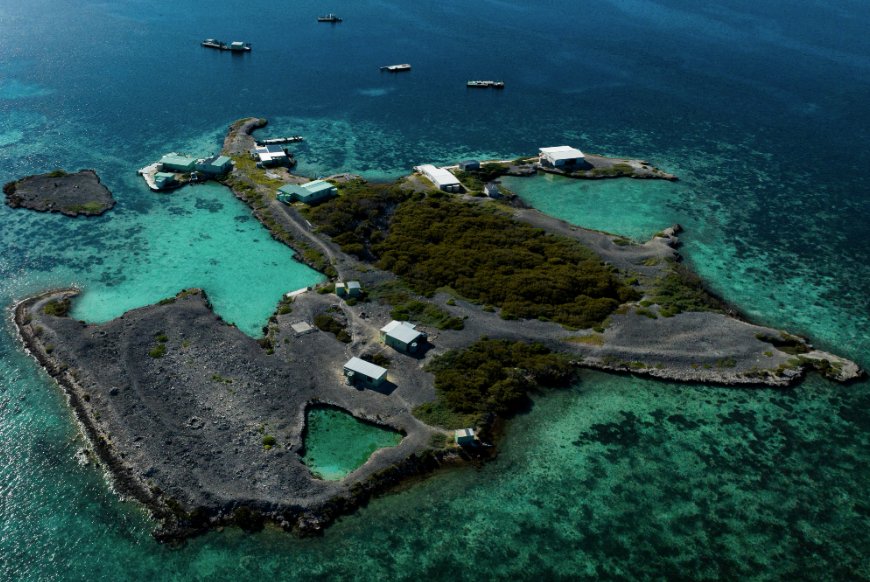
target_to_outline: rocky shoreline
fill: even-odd
[[[115,201],[111,193],[101,182],[100,178],[94,170],[81,170],[76,173],[68,173],[62,170],[57,170],[45,174],[29,176],[6,184],[3,188],[6,204],[12,208],[25,208],[36,211],[60,213],[68,217],[85,216],[99,216],[114,207]]]
[[[141,502],[160,525],[153,534],[159,541],[177,541],[220,526],[235,525],[251,530],[270,522],[301,535],[316,534],[341,515],[351,512],[372,497],[411,477],[469,459],[469,453],[457,448],[430,448],[433,435],[445,436],[421,423],[380,394],[355,390],[340,382],[340,368],[291,366],[277,362],[285,350],[305,359],[325,357],[336,363],[344,361],[343,346],[325,333],[293,339],[293,347],[279,348],[277,356],[269,356],[255,341],[213,315],[204,292],[188,289],[170,302],[133,311],[105,325],[87,325],[64,316],[45,314],[45,305],[72,299],[79,291],[68,289],[39,294],[15,305],[14,320],[26,349],[62,388],[96,459],[104,466],[117,492]],[[399,430],[405,435],[399,446],[377,452],[368,463],[339,483],[317,480],[300,461],[306,410],[312,405],[327,405],[349,411],[365,421]],[[176,324],[167,345],[181,357],[150,358],[147,351],[130,346],[143,337],[152,342],[154,329],[164,329],[168,320]],[[218,408],[216,403],[230,398],[228,391],[215,401],[213,395],[228,377],[266,406],[240,397],[241,405]],[[253,427],[264,422],[280,435],[277,448],[265,450]],[[276,316],[275,333],[291,336],[289,315]],[[177,392],[188,392],[198,403],[182,407],[176,406]],[[403,383],[403,399],[414,400],[414,383]],[[223,362],[237,373],[232,377],[226,366],[211,375],[199,373],[205,365],[216,371]],[[180,371],[192,366],[184,389],[178,384]],[[238,363],[240,353],[249,355],[257,364]],[[253,408],[263,415],[254,419],[247,413]],[[108,350],[115,357],[110,364],[105,358]],[[245,368],[249,376],[242,378],[238,367]],[[430,397],[424,388],[418,400]],[[241,443],[238,434],[251,436]],[[323,297],[311,294],[315,303]]]
[[[590,154],[584,154],[585,164],[579,167],[568,170],[546,166],[541,164],[536,165],[538,170],[548,173],[555,174],[577,179],[594,180],[620,178],[645,179],[660,179],[670,181],[678,181],[678,176],[663,171],[643,159],[616,158]]]

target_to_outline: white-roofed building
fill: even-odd
[[[542,165],[558,168],[580,165],[585,162],[585,155],[579,150],[570,146],[558,146],[552,147],[540,148],[540,161]]]
[[[430,164],[418,166],[414,169],[422,174],[441,190],[449,192],[461,192],[461,185],[458,179],[452,173],[445,169],[436,167]]]
[[[283,147],[277,145],[256,146],[252,151],[252,156],[264,167],[269,167],[285,165],[289,164],[289,157]]]
[[[357,357],[352,357],[343,367],[344,374],[349,384],[354,384],[372,387],[378,387],[385,381],[387,373],[386,369]]]
[[[389,323],[380,329],[381,340],[386,344],[400,351],[408,353],[416,353],[427,340],[427,334],[421,331],[417,330],[415,325],[411,323],[393,320]]]

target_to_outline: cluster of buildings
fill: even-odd
[[[415,325],[409,322],[393,320],[380,329],[380,338],[383,343],[402,353],[411,354],[418,352],[428,339],[427,334],[417,329]],[[357,357],[353,357],[343,365],[343,372],[348,384],[375,389],[383,385],[387,380],[387,369],[366,360]],[[454,442],[460,446],[475,446],[477,439],[474,428],[464,428],[453,431]]]
[[[413,323],[393,320],[380,330],[380,338],[383,343],[402,353],[413,354],[420,351],[428,338],[426,333],[416,329]],[[378,388],[386,381],[387,369],[357,357],[353,357],[343,366],[343,372],[348,384],[371,388]]]
[[[221,155],[215,155],[205,158],[196,158],[176,153],[170,153],[163,156],[158,162],[139,171],[153,190],[168,190],[179,186],[188,181],[217,178],[226,174],[232,170],[233,164],[229,157]]]
[[[585,155],[580,150],[567,145],[561,146],[539,148],[539,164],[544,167],[568,170],[586,165]],[[425,164],[413,168],[431,182],[441,191],[456,193],[463,192],[464,188],[458,178],[446,168],[440,168],[430,164]],[[477,160],[463,160],[457,164],[458,171],[471,172],[480,170],[481,162]],[[484,184],[484,195],[494,198],[502,197],[497,180]]]

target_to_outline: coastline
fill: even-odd
[[[289,336],[290,316],[277,311],[265,328],[261,345],[216,318],[203,291],[189,290],[164,303],[134,310],[104,325],[90,325],[43,313],[40,309],[49,299],[73,297],[75,289],[44,292],[16,304],[14,322],[28,351],[62,387],[88,439],[121,493],[141,501],[161,524],[154,537],[163,541],[179,540],[227,524],[255,530],[265,520],[306,536],[320,531],[339,516],[351,512],[370,498],[408,479],[469,458],[467,451],[430,447],[431,437],[445,432],[410,418],[412,404],[427,402],[435,395],[430,375],[422,374],[420,362],[396,356],[391,371],[399,397],[387,405],[370,394],[353,394],[333,372],[347,356],[375,349],[376,323],[389,317],[388,306],[338,304],[350,328],[352,343],[346,347],[327,334],[315,334],[314,347]],[[211,483],[217,489],[199,497],[177,485],[151,484],[142,464],[131,460],[137,453],[135,436],[123,443],[129,417],[118,413],[114,421],[94,407],[119,399],[118,378],[125,378],[131,386],[152,385],[164,391],[177,387],[161,384],[162,377],[189,378],[179,357],[150,361],[141,342],[165,330],[188,337],[195,332],[221,346],[224,362],[230,363],[241,353],[263,364],[240,379],[267,387],[259,370],[270,369],[271,352],[302,363],[311,392],[302,392],[281,417],[295,419],[286,455],[298,455],[305,431],[305,410],[314,403],[342,408],[361,420],[405,431],[396,421],[414,427],[414,442],[405,445],[400,458],[382,450],[338,485],[319,485],[301,497],[243,495],[222,497],[220,478]],[[664,317],[637,301],[626,303],[600,331],[571,330],[546,320],[508,321],[472,302],[440,293],[431,298],[417,297],[465,321],[465,330],[430,330],[436,354],[463,349],[480,337],[537,342],[572,357],[575,366],[684,382],[699,382],[732,386],[792,386],[813,366],[835,380],[847,382],[862,373],[852,362],[811,348],[805,340],[738,319],[732,311],[687,312]],[[276,239],[292,247],[309,266],[332,278],[358,277],[369,288],[396,277],[347,254],[324,234],[314,232],[297,210],[271,199],[267,187],[236,170],[226,183]],[[633,274],[645,292],[676,269],[679,226],[671,227],[640,246],[627,243],[619,236],[574,226],[529,208],[499,207],[499,211],[555,235],[576,239],[618,270]],[[82,340],[110,351],[115,344],[140,344],[109,371],[99,369],[93,356],[74,344]],[[323,293],[303,293],[294,300],[292,319],[308,319],[334,306],[334,300]],[[264,119],[248,118],[232,124],[224,151],[241,156],[252,131],[266,124]],[[168,343],[181,353],[187,340],[173,337]],[[179,478],[166,470],[156,473],[169,482]],[[143,327],[135,334],[126,330],[132,321]],[[777,340],[798,354],[778,350]],[[298,371],[281,371],[282,382]],[[197,395],[206,393],[207,384],[199,384]],[[193,319],[185,317],[186,308],[196,312]],[[204,364],[216,366],[214,357],[208,356]],[[102,395],[97,401],[89,397],[97,389]],[[102,340],[108,330],[115,334],[111,340]],[[161,419],[179,411],[161,411]],[[199,430],[188,420],[179,424]],[[58,343],[49,345],[46,334]],[[250,418],[239,426],[250,427]]]

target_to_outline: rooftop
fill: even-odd
[[[384,368],[376,365],[356,357],[352,357],[349,361],[345,363],[344,368],[353,372],[361,374],[370,378],[379,379],[385,376],[388,371]]]
[[[565,145],[567,146],[561,146],[541,148],[539,151],[554,160],[575,159],[584,157],[584,154],[578,149]]]
[[[450,185],[459,185],[460,183],[456,177],[446,169],[436,167],[430,164],[426,164],[417,167],[416,169],[422,173],[432,181],[439,187]]]
[[[301,187],[309,192],[314,193],[320,192],[326,190],[330,190],[336,187],[329,182],[322,180],[316,180],[303,184]]]
[[[175,153],[171,153],[164,155],[161,159],[161,163],[167,163],[171,164],[184,166],[193,164],[197,161],[194,158]]]
[[[206,163],[217,166],[223,166],[231,162],[231,160],[228,156],[219,155],[212,158],[206,159]]]
[[[386,333],[389,336],[405,344],[411,344],[425,334],[422,331],[416,330],[414,325],[407,322],[401,322],[402,324],[395,327]]]

